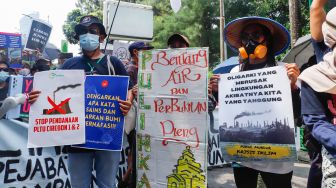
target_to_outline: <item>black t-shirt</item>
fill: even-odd
[[[87,74],[91,74],[93,68],[93,70],[95,74],[106,75],[108,75],[107,56],[105,55],[101,60],[99,59],[93,59],[93,60],[85,56],[82,56],[71,58],[66,61],[65,62],[60,69],[75,69],[84,70]],[[128,75],[122,62],[117,58],[113,56],[110,56],[110,59],[115,71],[115,74],[118,75],[124,76],[128,76]],[[130,80],[129,85],[129,89],[133,88],[133,84]],[[102,67],[98,70],[94,65],[97,64],[101,64],[97,66]]]

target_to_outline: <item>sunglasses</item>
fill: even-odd
[[[92,34],[99,35],[99,29],[97,28],[82,28],[79,32],[78,30],[78,35],[81,35],[89,33]]]
[[[0,71],[9,72],[12,70],[9,68],[0,68]]]
[[[259,41],[259,40],[263,35],[264,37],[263,33],[259,32],[255,32],[251,33],[242,33],[241,38],[242,43],[245,44],[249,42],[249,40],[258,41]]]

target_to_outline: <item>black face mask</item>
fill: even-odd
[[[246,51],[249,55],[252,54],[254,54],[254,52],[257,46],[261,44],[262,43],[259,43],[253,40],[249,40],[244,46],[244,47]]]

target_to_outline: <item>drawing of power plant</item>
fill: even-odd
[[[253,116],[266,114],[271,112],[271,109],[266,111],[257,113],[255,112],[243,112],[234,117],[233,123],[225,122],[219,127],[220,138],[220,142],[230,142],[253,143],[264,143],[287,144],[295,144],[294,131],[294,125],[290,126],[290,121],[289,123],[288,117],[276,118],[271,121],[266,121],[261,119],[255,118],[248,118]],[[244,117],[245,121],[239,119]]]

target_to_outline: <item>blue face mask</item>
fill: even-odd
[[[5,82],[8,77],[9,77],[9,73],[4,71],[0,71],[0,83],[1,83]]]
[[[99,46],[100,42],[99,41],[99,36],[94,34],[88,33],[82,35],[80,35],[79,38],[81,48],[82,48],[87,51],[92,51],[96,50]]]

